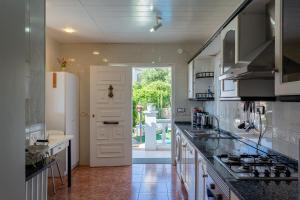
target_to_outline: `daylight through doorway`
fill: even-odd
[[[137,67],[132,69],[132,98],[133,104],[132,117],[133,121],[132,134],[132,153],[133,163],[138,164],[146,164],[151,163],[156,164],[167,163],[171,163],[171,145],[172,137],[171,139],[172,132],[171,128],[172,106],[172,72],[171,67],[153,67],[149,68]]]

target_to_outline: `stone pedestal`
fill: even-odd
[[[156,116],[158,112],[156,111],[146,111],[144,112],[145,116],[145,150],[156,150]]]

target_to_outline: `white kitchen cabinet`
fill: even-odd
[[[199,200],[208,200],[207,193],[206,185],[207,183],[207,177],[208,177],[206,168],[206,164],[202,156],[198,151],[197,154],[197,165],[196,170],[197,168],[196,179],[196,199]]]
[[[195,98],[194,87],[194,61],[191,61],[188,66],[188,98],[191,99]]]
[[[182,161],[181,144],[181,133],[180,129],[176,127],[175,129],[176,133],[176,139],[175,148],[176,152],[174,153],[176,153],[175,157],[176,165],[176,170],[178,175],[181,176],[181,165]]]
[[[237,80],[237,81],[225,79],[231,77],[234,70],[238,68],[242,64],[251,62],[252,53],[263,45],[268,39],[266,31],[266,14],[262,12],[254,13],[246,10],[230,22],[221,32],[221,61],[219,65],[221,74],[220,78],[221,82],[220,93],[221,98],[253,97],[257,97],[261,96],[266,97],[274,96],[274,82],[262,79],[260,80]],[[257,88],[262,88],[262,91],[257,90]],[[244,90],[244,88],[248,88],[251,87],[249,91],[249,89]],[[264,87],[256,87],[258,86],[266,86]]]
[[[186,154],[187,155],[186,164],[187,168],[186,169],[186,181],[188,197],[189,200],[195,200],[195,192],[196,188],[195,179],[195,169],[196,163],[195,165],[196,160],[194,159],[196,159],[195,154],[196,156],[195,150],[191,144],[189,143],[187,143]]]
[[[188,141],[182,133],[181,138],[181,153],[182,157],[181,164],[181,170],[182,170],[181,174],[181,178],[188,194],[188,199],[190,200],[194,200],[195,198],[196,184],[195,180],[196,172],[196,154],[195,150],[192,145],[188,142]]]
[[[25,22],[25,34],[26,44],[25,42],[26,47],[25,51],[26,55],[26,65],[24,65],[25,75],[25,109],[26,129],[25,131],[29,139],[30,135],[40,138],[44,138],[44,134],[45,112],[45,76],[44,78],[45,70],[45,0],[26,0],[25,3],[26,3]]]
[[[187,164],[187,157],[186,153],[187,145],[187,141],[185,137],[184,138],[182,133],[181,142],[181,151],[182,155],[181,170],[181,178],[185,186],[186,187],[187,167],[186,162]]]
[[[275,94],[279,96],[292,95],[300,95],[300,34],[300,1],[290,0],[279,0],[275,2],[275,22],[276,20],[275,44],[276,66],[277,72],[275,75]]]

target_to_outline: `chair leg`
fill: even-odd
[[[61,181],[62,185],[64,185],[63,177],[62,177],[59,165],[58,160],[56,160],[56,164],[57,168]]]
[[[55,182],[53,169],[52,164],[50,167],[52,179],[53,189],[54,194],[56,194]]]

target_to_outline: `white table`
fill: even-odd
[[[68,161],[67,160],[68,165],[67,169],[68,183],[68,187],[71,187],[71,147],[71,141],[73,138],[73,136],[72,135],[54,134],[49,134],[48,142],[49,150],[50,155],[55,155],[64,150],[65,149],[67,149],[67,153]]]

